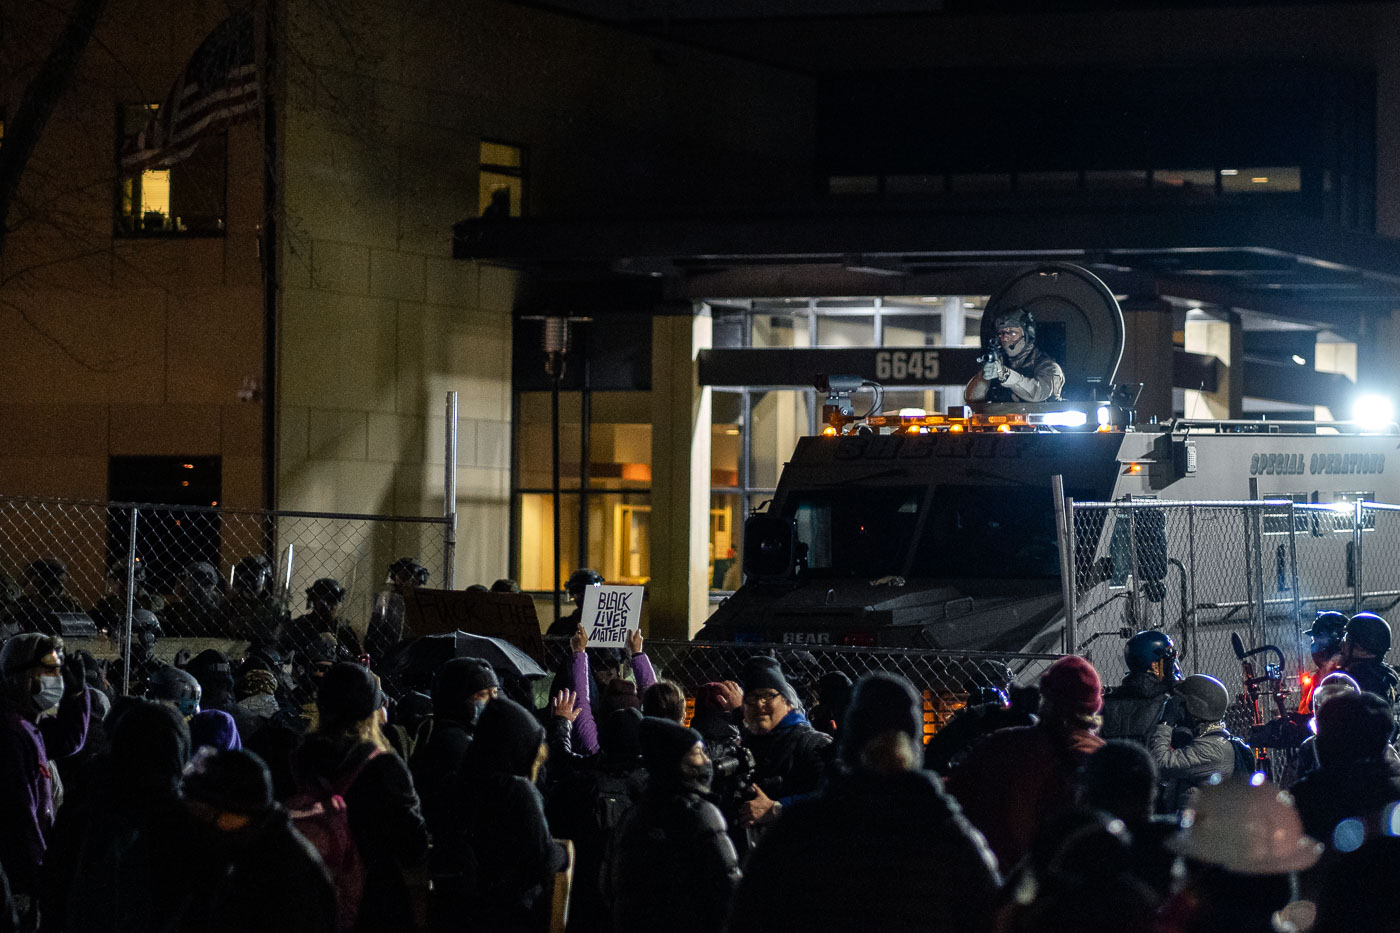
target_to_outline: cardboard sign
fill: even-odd
[[[626,647],[629,633],[640,628],[641,613],[644,586],[620,586],[600,585],[585,588],[581,617],[590,647]]]
[[[528,595],[474,591],[439,590],[423,588],[416,591],[405,603],[406,637],[460,631],[499,638],[516,646],[540,663],[544,662],[544,648],[533,600]]]

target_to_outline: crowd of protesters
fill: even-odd
[[[1131,931],[1162,933],[1400,930],[1387,881],[1400,871],[1400,761],[1393,749],[1397,676],[1384,662],[1390,628],[1375,615],[1320,620],[1310,631],[1319,678],[1297,714],[1237,737],[1226,727],[1229,691],[1207,675],[1181,676],[1171,640],[1158,631],[1133,636],[1125,651],[1129,676],[1107,691],[1089,660],[1069,655],[1048,665],[1033,686],[972,682],[958,712],[926,745],[923,696],[897,674],[800,676],[774,657],[754,654],[726,679],[685,690],[658,675],[639,631],[624,650],[595,648],[574,619],[565,663],[536,685],[469,656],[437,662],[422,693],[396,684],[387,661],[403,643],[404,590],[426,581],[401,562],[393,598],[378,601],[366,641],[308,663],[304,677],[274,649],[288,624],[246,628],[250,649],[237,659],[209,649],[172,666],[146,656],[129,684],[51,631],[9,633],[0,659],[0,931],[549,931],[617,931]],[[334,589],[318,581],[304,626],[341,644]],[[1256,769],[1267,753],[1291,795]]]

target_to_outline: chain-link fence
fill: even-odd
[[[385,594],[389,564],[405,556],[414,558],[433,581],[443,581],[449,546],[448,519],[62,501],[0,497],[0,639],[19,630],[58,634],[99,657],[169,658],[182,648],[196,653],[206,647],[240,651],[250,642],[273,643],[311,655],[338,650],[353,653],[362,646],[373,614],[384,615],[390,598]]]
[[[1241,664],[1231,637],[1237,635],[1246,652],[1267,644],[1281,648],[1286,682],[1296,687],[1298,675],[1309,667],[1304,635],[1315,612],[1330,608],[1352,613],[1364,609],[1386,614],[1400,599],[1400,507],[1353,500],[1321,505],[1279,500],[1224,502],[1138,501],[1072,503],[1072,544],[1074,576],[1066,618],[1071,650],[1090,656],[1108,684],[1117,682],[1125,672],[1121,651],[1124,637],[1143,629],[1163,629],[1177,642],[1184,671],[1208,673],[1237,690],[1241,681]],[[1268,657],[1254,657],[1261,675]],[[1388,660],[1400,659],[1398,644]],[[1241,719],[1244,708],[1236,706],[1234,716]]]
[[[842,672],[853,682],[864,674],[879,671],[902,675],[910,680],[922,694],[925,738],[933,734],[965,703],[970,687],[994,687],[1006,691],[1013,685],[1037,683],[1041,673],[1059,655],[985,652],[958,652],[913,649],[737,643],[716,644],[648,639],[644,646],[658,677],[673,681],[692,699],[702,685],[713,681],[738,680],[745,663],[755,656],[775,656],[804,703],[810,707],[818,697],[818,682],[824,674]],[[546,639],[546,648],[550,669],[560,670],[569,658],[569,639]]]

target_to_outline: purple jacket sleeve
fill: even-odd
[[[638,696],[645,694],[646,690],[656,683],[657,678],[649,657],[643,652],[632,655],[631,662],[637,686]]]
[[[592,714],[589,691],[590,678],[586,652],[576,651],[571,655],[571,676],[573,683],[573,689],[577,692],[581,710],[574,723],[574,735],[577,748],[584,755],[595,755],[600,749],[597,737],[597,728]]]

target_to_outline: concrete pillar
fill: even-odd
[[[699,629],[709,614],[707,577],[710,493],[711,392],[697,383],[697,351],[711,346],[712,322],[708,314],[670,314],[653,318],[652,387],[653,422],[652,445],[650,628],[647,636],[686,639]]]
[[[1190,352],[1213,356],[1220,360],[1219,380],[1215,393],[1186,389],[1186,418],[1237,419],[1242,418],[1243,380],[1242,326],[1238,313],[1226,312],[1224,320],[1215,319],[1187,320],[1185,327],[1185,349]]]
[[[952,296],[945,299],[942,306],[942,345],[948,347],[960,347],[964,345],[966,334],[966,313],[963,296]],[[950,407],[965,404],[964,386],[960,384],[943,388],[942,406],[944,410]]]
[[[1137,420],[1144,423],[1154,416],[1161,420],[1170,419],[1173,409],[1173,314],[1170,304],[1160,299],[1143,302],[1124,303],[1125,349],[1115,381],[1120,384],[1142,383],[1142,390],[1137,403]]]

